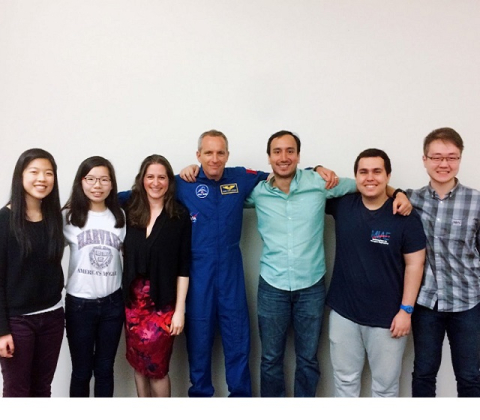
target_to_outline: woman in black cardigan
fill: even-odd
[[[131,196],[127,203],[127,232],[124,244],[124,259],[123,288],[126,304],[126,337],[127,359],[135,370],[135,379],[138,397],[170,397],[169,363],[172,351],[174,337],[182,332],[184,327],[185,300],[187,294],[189,279],[191,232],[191,224],[187,210],[175,200],[175,182],[173,170],[167,159],[159,155],[151,155],[144,160],[136,177]]]
[[[34,148],[26,151],[20,156],[15,167],[12,179],[11,196],[8,204],[0,210],[0,362],[3,379],[3,397],[51,397],[51,386],[58,360],[64,333],[64,313],[62,301],[62,294],[64,279],[61,263],[64,247],[56,164],[52,154],[42,149]]]

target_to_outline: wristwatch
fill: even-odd
[[[412,314],[414,310],[413,306],[400,304],[400,309],[402,309],[409,314]]]
[[[403,190],[399,188],[397,188],[393,193],[392,198],[395,199],[396,199],[396,197],[398,193],[402,193],[406,195],[404,196],[407,196],[407,193]]]

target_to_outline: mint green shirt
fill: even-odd
[[[324,275],[326,271],[323,239],[324,235],[325,204],[327,199],[342,196],[356,191],[356,180],[344,178],[339,180],[339,184],[334,188],[329,190],[325,189],[325,182],[315,171],[298,169],[291,183],[289,195],[272,185],[272,181],[263,181],[258,184],[245,202],[245,207],[255,207],[258,220],[258,229],[263,242],[263,248],[260,263],[260,274],[266,282],[278,289],[292,291],[303,289],[311,286],[318,282]]]

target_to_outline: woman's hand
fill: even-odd
[[[10,358],[13,357],[14,350],[14,346],[12,334],[8,334],[0,337],[0,357]]]
[[[173,315],[170,327],[170,334],[175,336],[176,335],[180,335],[182,332],[184,328],[185,320],[185,314],[182,312],[175,311]]]

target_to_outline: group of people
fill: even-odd
[[[138,396],[170,396],[169,364],[174,338],[185,329],[191,383],[189,397],[212,397],[212,347],[217,327],[221,334],[229,394],[233,397],[252,397],[250,370],[250,327],[240,242],[244,207],[255,207],[263,246],[258,285],[258,321],[261,344],[261,397],[285,397],[284,358],[288,329],[293,326],[296,358],[294,396],[314,398],[321,373],[317,357],[325,304],[329,307],[329,338],[336,396],[353,397],[360,395],[362,370],[367,357],[372,373],[372,396],[398,397],[402,359],[408,334],[413,331],[415,356],[412,386],[413,397],[435,396],[444,336],[448,335],[459,396],[480,396],[480,192],[461,185],[457,178],[464,145],[459,133],[450,128],[436,129],[425,138],[423,162],[431,182],[421,190],[403,190],[390,187],[391,161],[384,151],[370,148],[361,152],[354,163],[354,179],[340,178],[327,168],[299,169],[301,140],[295,133],[282,130],[272,135],[266,144],[272,174],[239,167],[226,167],[229,156],[227,136],[213,129],[198,138],[197,165],[188,166],[175,177],[169,162],[161,155],[148,156],[142,163],[131,191],[118,193],[113,165],[103,157],[90,157],[80,164],[68,201],[61,211],[55,160],[46,150],[30,149],[21,155],[13,172],[11,200],[0,212],[0,360],[4,384],[3,396],[49,396],[63,336],[64,315],[62,297],[64,279],[61,266],[64,245],[71,246],[65,301],[65,325],[72,363],[70,396],[88,396],[92,374],[95,378],[95,397],[113,396],[113,366],[123,326],[125,330],[127,359],[134,369]],[[336,239],[335,263],[329,289],[325,288],[324,214],[334,216]]]
[[[69,393],[71,397],[89,397],[92,374],[95,378],[94,393],[95,397],[112,397],[114,392],[114,363],[123,327],[125,325],[127,359],[134,369],[138,396],[170,396],[168,369],[174,338],[183,331],[185,320],[185,302],[189,282],[191,225],[187,210],[176,201],[174,173],[167,159],[159,155],[148,156],[142,163],[128,199],[120,204],[114,168],[108,160],[97,155],[83,161],[77,171],[69,199],[61,210],[59,198],[56,163],[51,154],[41,149],[29,149],[20,156],[14,169],[10,202],[0,210],[0,362],[3,373],[3,397],[49,397],[65,328],[71,356],[72,368]],[[70,254],[64,311],[62,301],[64,279],[61,262],[65,245],[70,246]]]

